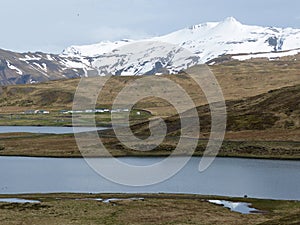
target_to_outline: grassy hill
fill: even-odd
[[[286,87],[253,97],[249,97],[242,100],[238,100],[226,101],[227,111],[228,114],[225,140],[221,149],[219,156],[227,156],[281,158],[300,158],[300,85],[290,87]],[[163,119],[167,126],[167,136],[162,144],[154,150],[158,154],[164,152],[172,151],[176,146],[181,133],[181,129],[192,130],[187,127],[182,127],[180,121],[179,114]],[[198,146],[195,155],[201,155],[205,149],[210,133],[211,123],[210,112],[209,107],[206,105],[197,107],[198,114],[200,119],[201,133],[199,137],[192,133],[190,133],[188,138],[199,138]],[[149,122],[144,122],[132,126],[133,133],[141,138],[145,138],[149,136]],[[124,149],[128,151],[117,139],[110,139],[109,146],[118,146],[119,149]],[[180,117],[189,120],[190,113],[187,111],[180,115]],[[114,135],[114,131],[105,131],[104,134]],[[159,122],[153,123],[156,127]],[[191,122],[188,126],[194,126]]]
[[[265,59],[256,59],[239,62],[235,60],[225,61],[218,65],[210,66],[218,81],[223,91],[226,100],[237,100],[265,93],[271,90],[277,89],[288,86],[300,84],[299,74],[300,68],[300,55],[290,57],[286,57],[273,61],[269,61]],[[65,80],[52,81],[44,83],[28,85],[20,85],[4,86],[0,87],[0,112],[19,112],[28,109],[35,109],[44,108],[50,110],[67,109],[71,109],[74,94],[80,79],[69,79]],[[98,99],[98,105],[103,105],[107,106],[111,105],[117,94],[127,85],[140,77],[124,77],[114,76],[107,83]],[[164,76],[176,82],[186,90],[197,106],[206,105],[206,100],[196,83],[185,74],[177,75]],[[166,102],[156,98],[150,98],[139,103],[136,107],[151,111],[154,115],[169,116],[176,113],[170,105]],[[176,92],[176,89],[172,90],[170,88],[169,92]],[[92,84],[94,78],[90,78]]]
[[[238,156],[274,158],[300,158],[300,74],[299,55],[295,57],[287,57],[272,61],[261,59],[250,60],[241,62],[229,60],[210,67],[218,80],[223,91],[226,102],[228,116],[226,137],[219,156]],[[24,85],[4,86],[0,88],[0,102],[1,124],[33,125],[71,125],[71,116],[63,117],[52,112],[64,109],[71,109],[73,98],[79,79],[71,79],[31,85]],[[75,142],[73,135],[40,135],[16,134],[11,137],[5,135],[0,137],[2,149],[0,153],[2,155],[64,156],[81,157]],[[133,117],[132,130],[136,135],[144,138],[149,135],[148,119],[156,121],[157,116],[162,116],[168,125],[168,136],[161,145],[151,152],[147,152],[148,155],[168,155],[174,148],[180,135],[181,124],[177,113],[173,107],[165,101],[155,97],[142,100],[134,107],[150,112],[139,119]],[[183,87],[188,93],[197,106],[201,127],[201,133],[200,137],[190,134],[192,138],[200,138],[196,155],[201,155],[205,148],[210,132],[210,112],[205,97],[195,82],[186,74],[164,76],[174,81]],[[112,77],[106,85],[98,98],[97,107],[110,107],[117,94],[127,85],[140,77]],[[145,153],[133,151],[123,146],[115,137],[113,131],[100,132],[101,139],[115,156],[133,155],[144,155]],[[49,117],[31,118],[25,121],[19,120],[19,123],[11,122],[11,113],[17,115],[27,109],[44,109],[52,111]],[[109,123],[109,115],[96,118],[98,124]],[[90,78],[91,85],[95,82],[94,78]],[[170,93],[178,91],[175,89],[169,89]],[[189,110],[181,116],[188,116]]]

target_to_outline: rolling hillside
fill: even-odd
[[[295,56],[285,57],[276,60],[270,61],[266,59],[255,59],[242,61],[230,60],[226,57],[221,58],[222,63],[217,63],[210,67],[217,79],[221,87],[226,100],[239,100],[248,97],[259,95],[275,89],[300,84],[299,74],[300,68],[300,55]],[[12,85],[0,87],[0,112],[19,112],[29,109],[38,109],[43,108],[51,110],[71,109],[74,94],[80,79],[66,79],[68,80],[53,81],[39,84],[23,85]],[[107,106],[111,105],[116,95],[127,85],[140,77],[125,77],[113,76],[105,86],[98,100],[98,105],[103,105]],[[195,82],[194,82],[184,73],[179,75],[172,75],[166,76],[177,83],[185,89],[194,101],[196,105],[205,105],[206,101],[205,97]],[[150,111],[155,115],[169,116],[176,113],[170,105],[158,99],[152,98],[138,104],[137,107]],[[176,88],[168,92],[177,92]],[[94,78],[90,78],[92,84]]]

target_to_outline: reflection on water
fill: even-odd
[[[73,128],[74,127],[63,127],[45,126],[0,126],[0,133],[15,133],[19,132],[30,133],[34,133],[53,134],[61,134],[74,133]],[[103,130],[108,128],[104,128],[98,127],[99,128],[87,127],[77,127],[76,130],[78,132],[84,132],[98,130]]]
[[[40,203],[40,201],[33,200],[29,200],[16,198],[0,198],[0,202],[11,203]]]
[[[259,212],[257,209],[249,207],[251,206],[251,204],[243,202],[234,202],[222,200],[209,200],[209,202],[215,204],[220,205],[231,210],[231,211],[238,212],[244,214],[256,213]]]

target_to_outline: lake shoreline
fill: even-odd
[[[57,156],[37,155],[17,154],[16,155],[10,154],[4,155],[6,154],[0,154],[0,157],[10,157],[31,158],[36,158],[57,159],[74,159],[95,158],[103,159],[110,158],[154,158],[167,157],[170,155],[168,154],[146,155],[128,155],[98,156],[85,157],[81,156]],[[243,159],[264,160],[290,161],[300,161],[300,157],[289,158],[281,157],[275,157],[255,156],[225,156],[219,155],[221,156],[217,156],[214,158],[222,158]],[[198,154],[196,154],[191,156],[191,157],[196,158],[203,158],[203,156]],[[176,156],[171,156],[174,157],[186,157],[186,155],[174,155]],[[211,157],[206,157],[209,158]]]
[[[191,199],[214,200],[219,199],[231,201],[250,202],[250,203],[256,200],[269,201],[291,201],[300,202],[300,200],[279,199],[259,198],[241,196],[241,197],[228,196],[210,195],[195,194],[179,193],[166,193],[162,192],[156,193],[133,193],[135,192],[129,193],[111,193],[107,192],[101,193],[94,192],[90,193],[78,192],[51,192],[49,193],[27,193],[5,194],[0,194],[0,198],[29,198],[34,200],[41,197],[58,197],[72,199],[77,199],[81,197],[88,198],[86,199],[102,198],[102,199],[115,197],[116,198],[142,198],[165,199]]]

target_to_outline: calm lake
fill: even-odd
[[[185,167],[172,178],[162,183],[155,185],[143,187],[131,187],[119,185],[111,182],[105,179],[93,171],[86,163],[83,159],[64,159],[13,157],[0,157],[0,194],[15,193],[38,193],[61,192],[94,192],[101,193],[105,192],[114,193],[118,192],[151,193],[163,192],[170,193],[191,193],[209,195],[232,196],[242,196],[246,195],[257,198],[286,199],[300,200],[300,161],[259,160],[253,159],[217,158],[214,162],[205,172],[199,173],[198,168],[200,158],[193,157]],[[141,158],[130,157],[119,159],[128,163],[137,165],[141,164],[145,165],[154,163],[164,158]],[[103,158],[103,163],[109,164],[111,159],[107,158]]]
[[[12,133],[19,132],[34,133],[53,134],[63,134],[72,133],[74,132],[72,127],[65,127],[45,126],[0,126],[0,133]],[[96,130],[92,127],[79,127],[75,129],[79,132],[84,132]],[[103,130],[108,128],[102,128],[100,127],[96,129],[98,130]]]

